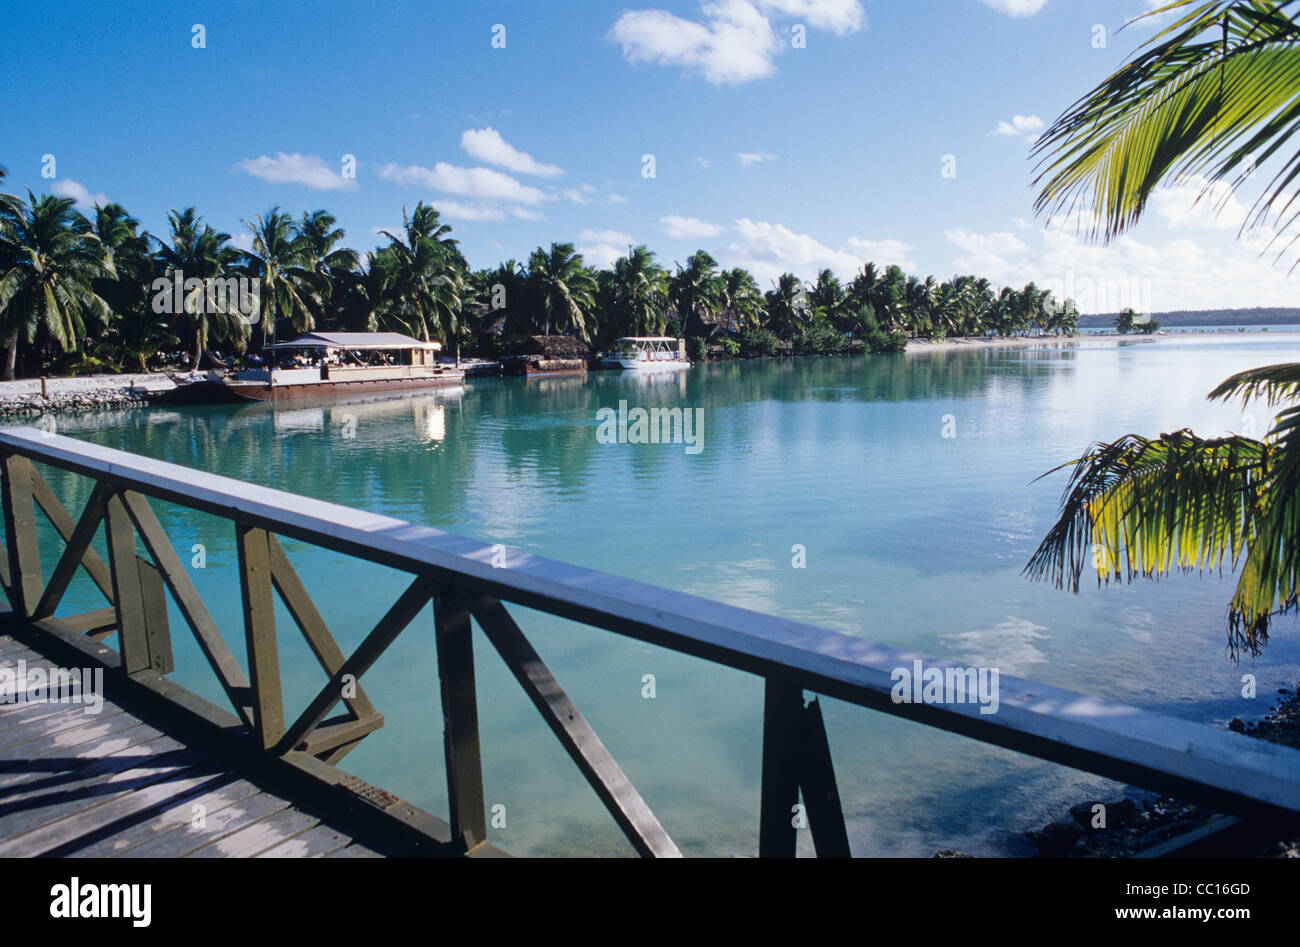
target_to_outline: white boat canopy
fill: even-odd
[[[402,334],[389,332],[365,333],[343,332],[313,332],[302,335],[291,341],[276,343],[265,346],[265,350],[299,350],[303,349],[330,350],[412,350],[439,351],[442,346],[437,342],[423,342]]]
[[[622,337],[615,340],[618,343],[624,343],[647,342],[652,343],[656,342],[671,343],[676,343],[681,340],[674,337]]]

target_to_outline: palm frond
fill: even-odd
[[[1287,531],[1300,526],[1300,502],[1286,495],[1287,484],[1300,482],[1300,433],[1286,440],[1264,442],[1239,436],[1204,440],[1185,430],[1151,439],[1135,435],[1093,445],[1085,455],[1065,466],[1074,467],[1062,498],[1060,517],[1023,570],[1028,577],[1078,592],[1083,571],[1091,569],[1101,583],[1242,566],[1229,614],[1229,651],[1235,655],[1243,651],[1255,654],[1267,637],[1270,617],[1295,607],[1296,576],[1300,561],[1287,537],[1300,534]],[[1286,511],[1272,508],[1286,501]],[[1294,422],[1300,431],[1300,411]]]

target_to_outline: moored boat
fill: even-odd
[[[291,341],[266,346],[264,350],[271,363],[267,367],[245,370],[223,380],[224,389],[237,399],[259,401],[344,395],[353,396],[377,392],[410,390],[462,384],[465,372],[438,362],[439,343],[421,341],[396,333],[358,333],[312,332]]]
[[[689,368],[692,362],[686,357],[684,340],[668,337],[623,337],[615,340],[616,350],[604,361],[620,366],[623,370],[638,371],[662,371]]]

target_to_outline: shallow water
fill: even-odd
[[[1283,623],[1261,660],[1230,664],[1224,650],[1229,579],[1189,577],[1069,594],[1024,580],[1019,572],[1054,519],[1063,476],[1030,482],[1096,440],[1191,426],[1200,434],[1266,429],[1265,412],[1206,402],[1203,395],[1234,370],[1294,359],[1299,335],[1080,341],[1077,345],[706,365],[675,376],[636,378],[613,374],[468,382],[466,389],[359,404],[274,409],[270,406],[153,409],[58,420],[61,432],[158,458],[423,523],[546,556],[1200,721],[1261,714],[1275,690],[1300,678],[1300,641],[1294,622]],[[515,608],[519,624],[686,854],[748,855],[757,848],[762,687],[755,677]],[[947,846],[978,854],[1024,851],[1020,833],[1057,818],[1074,802],[1118,788],[1088,776],[833,701],[823,702],[853,849],[861,855],[927,855]],[[516,854],[631,854],[631,849],[484,639],[475,634],[486,802],[504,807],[505,827],[490,830],[490,839]],[[387,722],[343,766],[445,817],[440,720],[431,621],[416,621],[362,682]],[[354,647],[403,588],[402,575],[295,543],[285,546],[344,650]],[[232,529],[221,521],[156,503],[182,559],[203,545],[207,565],[191,574],[237,653],[242,642]],[[702,408],[702,450],[691,454],[683,444],[602,444],[597,411],[629,405]],[[304,705],[324,677],[281,608],[278,617],[288,713]],[[173,611],[179,681],[224,704],[214,679]],[[102,605],[80,580],[63,611]],[[1241,698],[1242,674],[1257,675],[1259,699]],[[656,697],[642,698],[645,674],[655,675]],[[804,546],[806,568],[793,568],[794,546]]]

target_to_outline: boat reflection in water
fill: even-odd
[[[270,412],[274,429],[279,435],[312,434],[338,430],[343,437],[358,436],[369,422],[381,422],[391,429],[394,423],[409,417],[417,442],[436,444],[446,439],[448,406],[458,410],[466,387],[454,386],[418,395],[350,400],[322,399],[321,403],[305,406],[301,400],[296,400],[290,405],[272,402],[264,402],[241,410],[240,414],[249,417]]]

